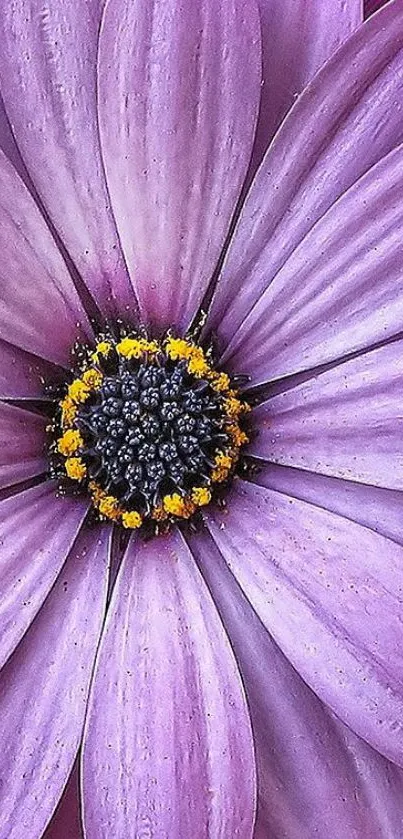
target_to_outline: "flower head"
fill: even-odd
[[[1,26],[0,197],[1,282],[0,305],[0,581],[0,706],[4,746],[0,760],[0,835],[8,839],[57,839],[71,830],[90,839],[263,839],[400,838],[402,821],[402,488],[402,171],[403,7],[395,0],[362,22],[361,2],[271,2],[264,0],[127,0],[48,2],[3,2]]]

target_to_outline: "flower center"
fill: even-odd
[[[80,373],[68,387],[59,405],[56,440],[53,446],[54,469],[89,492],[100,517],[120,522],[125,528],[137,528],[149,521],[158,529],[179,519],[189,519],[200,507],[209,503],[217,486],[226,482],[232,475],[238,462],[241,448],[249,440],[242,426],[245,415],[250,409],[227,374],[215,371],[208,353],[190,340],[169,336],[160,342],[130,334],[117,342],[109,338],[99,341],[94,352],[82,351],[83,360]]]

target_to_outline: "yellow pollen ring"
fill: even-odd
[[[142,518],[140,514],[136,511],[127,511],[122,513],[122,523],[125,528],[130,529],[136,529],[140,527],[142,523]]]
[[[191,494],[191,499],[196,506],[204,506],[208,504],[211,500],[212,495],[210,490],[205,487],[194,487]]]
[[[66,473],[70,479],[78,481],[82,480],[86,476],[87,472],[86,467],[83,461],[80,457],[68,457],[65,462],[65,467]]]
[[[98,362],[100,356],[107,357],[112,349],[112,344],[107,341],[100,341],[96,346],[95,350],[91,356],[92,361]]]
[[[58,441],[57,446],[59,453],[65,456],[69,456],[75,454],[83,445],[83,440],[79,431],[74,429],[69,429],[64,432],[62,437]]]
[[[196,507],[192,500],[186,497],[184,498],[178,493],[171,493],[173,494],[163,496],[163,508],[166,513],[182,518],[189,518],[195,511]]]

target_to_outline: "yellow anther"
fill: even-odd
[[[130,529],[136,529],[140,527],[142,523],[142,518],[140,514],[136,511],[127,511],[122,514],[122,523],[125,528]]]
[[[211,476],[211,480],[214,482],[223,482],[228,476],[235,461],[230,455],[220,452],[215,459],[216,468],[212,471]]]
[[[172,493],[174,494],[164,496],[163,501],[163,507],[166,513],[183,518],[189,518],[195,510],[195,504],[188,498],[184,498],[177,493]]]
[[[239,447],[249,442],[249,438],[245,432],[241,430],[238,424],[234,424],[227,427],[227,430],[230,435],[235,446]]]
[[[83,461],[80,457],[68,457],[65,462],[65,469],[68,476],[70,479],[79,481],[83,479],[86,475],[86,467]]]
[[[76,416],[77,411],[77,407],[71,398],[66,396],[61,402],[60,405],[62,411],[61,420],[62,427],[66,428],[70,427],[73,423]]]
[[[121,512],[119,507],[118,500],[113,496],[109,495],[105,495],[98,503],[98,507],[99,513],[103,516],[112,520],[117,520],[121,517]]]
[[[167,514],[164,509],[162,505],[157,505],[153,510],[151,514],[151,518],[155,521],[162,521],[166,519],[167,518]]]
[[[143,339],[141,339],[142,347],[144,352],[147,352],[153,354],[158,353],[160,350],[160,346],[157,341],[150,341]]]
[[[205,356],[203,350],[199,347],[192,347],[188,363],[188,372],[198,377],[206,377],[210,372],[210,366],[206,361]]]
[[[100,341],[96,346],[95,352],[91,354],[91,359],[96,362],[98,361],[100,356],[107,357],[112,349],[112,344],[107,341]]]
[[[229,390],[231,384],[230,377],[225,373],[218,374],[214,373],[213,376],[211,386],[216,392],[224,392]]]
[[[142,340],[136,339],[125,337],[127,338],[122,339],[119,344],[117,344],[116,348],[119,354],[127,358],[140,358],[143,352]]]
[[[76,379],[68,386],[68,398],[77,404],[85,402],[88,397],[90,393],[90,387],[80,379]]]
[[[79,431],[74,429],[69,429],[64,432],[62,437],[58,441],[57,446],[58,450],[61,454],[65,456],[69,456],[75,454],[83,444],[83,440]]]
[[[192,489],[191,498],[194,503],[197,507],[207,505],[211,500],[211,491],[205,487],[196,487]]]
[[[92,390],[97,390],[101,386],[103,379],[102,373],[94,368],[90,368],[84,372],[82,378],[83,382]]]
[[[240,414],[244,412],[243,404],[238,398],[231,397],[224,400],[223,404],[224,410],[227,415],[232,418],[237,418]]]
[[[165,349],[166,355],[172,359],[172,360],[185,359],[190,357],[192,350],[192,346],[189,342],[184,339],[177,339],[172,337],[168,338],[165,344]]]

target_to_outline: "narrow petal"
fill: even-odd
[[[87,839],[109,839],[112,832],[115,839],[134,839],[144,833],[163,839],[189,839],[197,829],[197,839],[228,837],[250,838],[253,834],[255,769],[249,717],[239,676],[229,643],[217,613],[191,555],[178,533],[146,543],[131,542],[118,577],[97,661],[84,743],[83,772],[84,794],[84,821]]]
[[[46,443],[47,439],[46,428],[48,421],[44,416],[0,402],[0,488],[11,486],[48,470],[48,459],[46,455]]]
[[[219,549],[259,617],[281,649],[306,682],[356,733],[389,759],[403,766],[403,688],[403,634],[401,617],[403,601],[403,548],[368,529],[321,509],[267,489],[239,482],[225,511],[213,509],[205,515],[208,526]]]
[[[316,222],[341,195],[362,175],[403,140],[403,124],[399,108],[390,107],[392,102],[400,102],[403,92],[403,10],[400,3],[392,3],[358,29],[329,61],[305,90],[277,134],[253,183],[241,214],[217,289],[208,326],[216,332],[224,349],[248,313],[291,254]]]
[[[81,823],[80,812],[80,803],[79,799],[80,795],[78,771],[76,766],[71,775],[55,813],[44,834],[42,839],[84,839]]]
[[[19,348],[0,339],[0,399],[42,399],[47,397],[44,391],[44,381],[50,384],[60,380],[61,371],[42,359],[29,354]]]
[[[195,313],[220,254],[250,160],[259,100],[261,75],[259,18],[254,0],[201,0],[197,3],[179,3],[174,0],[108,0],[100,38],[99,77],[99,107],[101,142],[111,199],[125,256],[139,300],[143,318],[159,327],[175,326],[178,330],[186,328]]]
[[[1,254],[0,277],[0,333],[2,339],[38,356],[64,366],[70,366],[71,348],[77,338],[85,339],[92,335],[92,331],[64,262],[37,206],[14,168],[0,151],[0,246]]]
[[[97,528],[82,533],[54,587],[36,619],[0,676],[0,713],[3,737],[0,759],[0,809],[2,816],[0,827],[0,839],[19,839],[23,836],[40,837],[50,819],[61,796],[76,757],[81,735],[92,668],[103,619],[106,599],[108,534],[107,528]]]
[[[0,585],[2,596],[0,603],[0,669],[4,665],[32,622],[53,585],[77,536],[88,507],[88,502],[76,499],[72,501],[56,496],[57,486],[52,480],[14,496],[0,502]]]
[[[397,839],[402,823],[403,771],[377,753],[339,722],[335,721],[325,706],[306,685],[273,641],[246,600],[211,537],[199,534],[191,540],[191,547],[209,587],[231,641],[242,675],[251,714],[257,758],[259,800],[257,824],[254,839],[304,839],[338,837],[353,839]]]
[[[254,420],[258,433],[250,446],[249,452],[270,461],[302,468],[312,471],[392,489],[403,489],[402,416],[403,340],[400,340],[346,362],[268,400],[254,410]]]
[[[96,108],[96,60],[98,33],[102,7],[100,0],[70,0],[66,3],[55,3],[50,0],[33,0],[28,4],[3,2],[0,20],[1,53],[0,60],[0,81],[6,108],[17,142],[34,184],[50,217],[87,285],[106,314],[115,314],[115,296],[119,297],[123,309],[134,300],[121,253],[107,192],[100,155]]]
[[[258,484],[331,511],[367,527],[403,546],[403,525],[402,506],[403,498],[401,492],[370,486],[306,471],[306,470],[269,463],[260,464],[252,480]]]
[[[403,146],[399,146],[374,167],[335,204],[314,227],[291,256],[246,318],[225,353],[225,360],[233,367],[251,374],[255,384],[311,368],[387,339],[403,330],[403,255],[399,233],[403,217]]]
[[[325,3],[321,0],[296,0],[281,0],[259,0],[262,34],[263,80],[259,119],[251,169],[256,170],[279,125],[299,94],[322,65],[351,34],[362,21],[362,0],[331,0]]]

